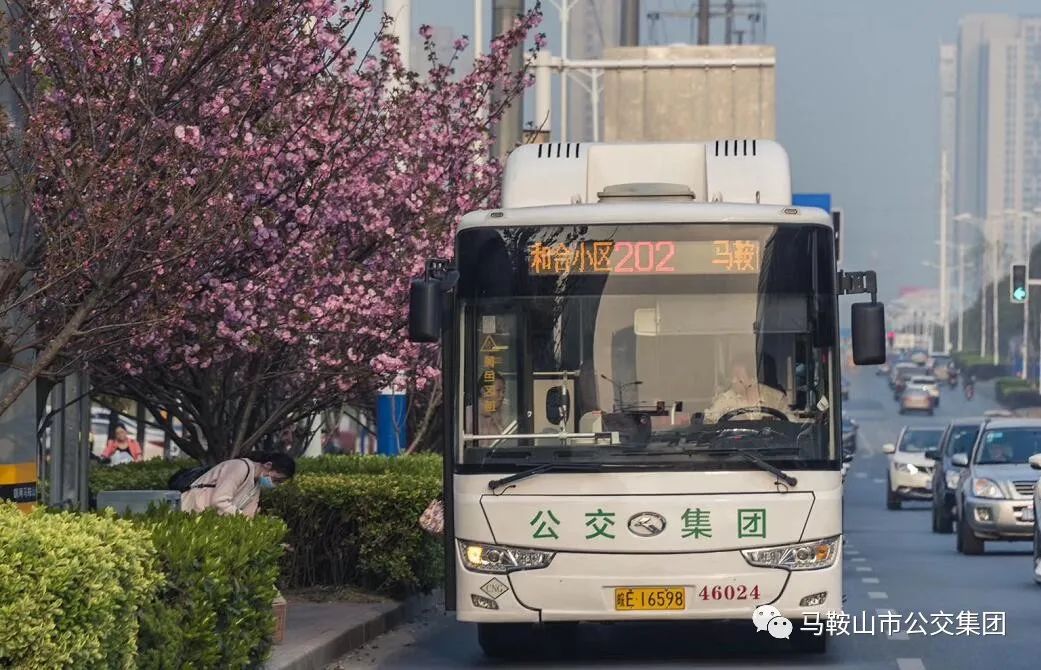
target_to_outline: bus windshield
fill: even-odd
[[[826,468],[835,465],[832,385],[837,378],[831,362],[836,336],[833,242],[826,227],[747,224],[634,224],[624,225],[485,228],[461,230],[458,240],[459,292],[462,331],[461,458],[464,464],[515,462],[526,465],[557,462],[683,463],[695,468],[710,467],[719,451],[748,448],[766,460],[782,462],[785,467]]]

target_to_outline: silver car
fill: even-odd
[[[985,541],[1028,541],[1033,539],[1035,526],[1034,508],[1037,473],[1031,466],[1029,458],[1041,452],[1041,419],[994,419],[983,427],[970,454],[959,454],[952,457],[952,464],[964,467],[956,492],[957,528],[956,546],[959,552],[972,555],[983,553]]]

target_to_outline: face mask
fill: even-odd
[[[259,479],[259,487],[266,489],[274,489],[275,485],[270,476],[262,475]]]

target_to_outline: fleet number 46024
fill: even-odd
[[[702,600],[706,601],[735,600],[760,600],[760,589],[758,585],[747,585],[739,584],[737,585],[725,585],[705,586],[698,593],[698,597]]]

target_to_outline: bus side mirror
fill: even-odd
[[[410,288],[409,309],[409,338],[411,342],[426,343],[439,341],[441,329],[441,299],[442,293],[440,283],[437,279],[424,278],[412,280]]]
[[[874,302],[865,302],[852,304],[851,321],[853,359],[856,365],[874,365],[886,362],[886,340],[884,307],[882,303]]]

